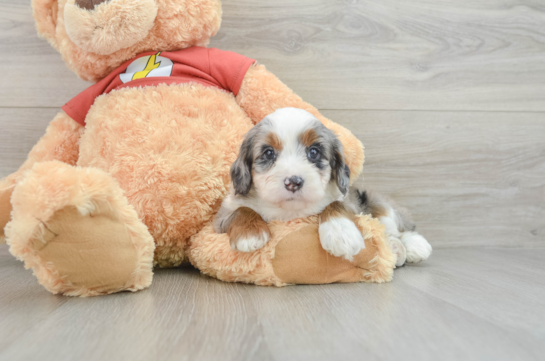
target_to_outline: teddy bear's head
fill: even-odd
[[[194,46],[204,46],[208,44],[210,37],[216,34],[221,24],[221,0],[32,0],[33,12],[39,34],[44,37],[61,53],[69,68],[76,72],[82,79],[96,81],[104,77],[124,62],[143,52],[152,51],[172,51]]]

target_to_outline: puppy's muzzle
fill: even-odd
[[[286,178],[284,182],[285,186],[288,191],[295,192],[301,189],[304,183],[304,181],[301,177],[297,176],[293,176],[289,178]]]

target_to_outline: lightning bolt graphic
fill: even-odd
[[[148,61],[144,70],[135,73],[131,80],[134,80],[144,78],[153,70],[158,68],[159,67],[161,62],[156,62],[156,57],[160,55],[161,53],[162,52],[158,52],[157,54],[150,56],[149,60]]]

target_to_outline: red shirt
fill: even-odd
[[[125,63],[103,79],[82,92],[63,106],[64,112],[81,125],[85,125],[85,119],[88,112],[97,97],[113,90],[129,87],[155,86],[159,84],[179,84],[192,82],[208,86],[213,86],[231,92],[236,96],[239,90],[246,72],[255,60],[243,56],[236,53],[213,48],[193,47],[173,52],[150,52],[141,54]]]

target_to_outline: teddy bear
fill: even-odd
[[[0,181],[0,238],[8,244],[11,253],[32,269],[40,284],[52,293],[73,296],[90,296],[145,289],[152,283],[154,267],[174,267],[189,262],[206,274],[226,281],[278,286],[302,283],[310,284],[338,282],[386,282],[392,278],[395,258],[385,240],[384,227],[368,215],[358,215],[355,222],[364,237],[366,246],[352,261],[331,256],[320,247],[317,217],[270,223],[272,238],[264,248],[250,254],[231,250],[227,235],[214,233],[212,220],[230,186],[229,167],[236,158],[244,134],[264,117],[279,108],[294,107],[307,110],[337,135],[344,147],[344,156],[353,181],[362,171],[364,157],[363,146],[348,130],[321,115],[316,108],[305,102],[262,65],[240,54],[206,47],[220,27],[222,10],[220,0],[31,0],[38,32],[61,54],[67,66],[81,78],[94,84],[68,102],[52,121],[19,170]]]

